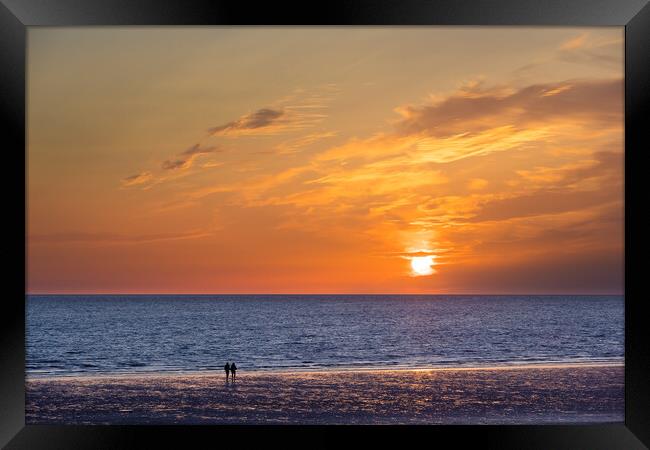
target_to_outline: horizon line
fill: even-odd
[[[35,293],[26,292],[25,295],[30,296],[42,295],[43,296],[105,296],[109,295],[118,296],[152,296],[154,295],[165,296],[261,296],[265,295],[272,296],[346,296],[357,295],[396,296],[394,295],[409,296],[505,296],[524,296],[528,295],[545,296],[567,296],[620,295],[625,295],[625,292],[603,292],[573,293],[569,292],[557,293],[537,293],[533,292],[523,293],[362,293],[274,293],[231,293],[227,292],[223,293],[181,293],[177,292],[171,293],[149,292],[122,292],[118,293],[112,292],[39,292]]]

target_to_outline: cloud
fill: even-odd
[[[275,124],[277,128],[277,122],[285,115],[285,111],[281,110],[275,110],[268,108],[264,108],[243,116],[236,120],[223,125],[218,126],[208,129],[209,133],[214,136],[220,135],[239,134],[246,134],[246,132],[252,130],[256,131],[263,128],[268,128]]]
[[[224,164],[221,162],[210,161],[208,162],[204,163],[200,166],[203,168],[212,168],[221,166]]]
[[[588,33],[583,33],[575,37],[571,38],[564,42],[560,46],[560,50],[573,50],[585,47],[587,41]]]
[[[161,164],[163,172],[156,175],[149,171],[142,172],[122,179],[121,183],[123,187],[140,187],[145,190],[163,182],[181,177],[187,175],[186,171],[192,167],[197,158],[209,154],[221,151],[217,146],[203,147],[200,144],[196,144],[179,153],[176,158],[164,160]],[[208,168],[220,166],[222,163],[213,162],[208,162],[201,165],[201,168]]]
[[[591,155],[591,159],[580,160],[555,167],[539,166],[526,170],[519,170],[515,172],[520,176],[525,179],[528,185],[543,188],[550,186],[559,187],[565,187],[571,185],[576,185],[582,181],[587,181],[597,178],[600,183],[613,185],[621,181],[620,175],[623,171],[623,156],[622,152],[607,151],[596,151]]]
[[[312,156],[305,165],[290,167],[245,183],[202,187],[189,195],[194,198],[201,198],[215,193],[236,192],[245,197],[250,204],[284,204],[302,207],[329,205],[337,210],[377,195],[382,196],[387,204],[383,211],[420,199],[426,205],[427,191],[444,192],[443,185],[453,186],[454,177],[447,172],[451,163],[470,165],[461,161],[512,151],[535,153],[554,152],[585,148],[582,152],[593,152],[592,144],[606,139],[617,141],[622,135],[622,79],[605,80],[575,80],[526,86],[519,89],[505,89],[501,87],[486,87],[485,83],[466,85],[457,92],[418,106],[407,105],[397,109],[402,115],[393,132],[379,133],[364,139],[354,138],[339,146],[329,148]],[[494,182],[482,175],[460,183],[464,190],[487,192],[487,186],[503,185],[504,174],[502,169]],[[513,174],[519,177],[532,176],[536,167],[515,167]],[[576,172],[571,175],[577,182],[586,177],[587,173]],[[601,167],[597,161],[587,160],[589,168],[595,164]]]
[[[174,204],[216,208],[221,216],[254,216],[260,211],[269,211],[273,229],[312,234],[315,241],[355,239],[356,251],[370,258],[398,259],[436,255],[436,268],[441,275],[449,266],[480,263],[497,264],[504,253],[516,264],[527,264],[534,258],[554,252],[608,251],[622,245],[617,238],[622,218],[623,83],[620,78],[604,79],[577,79],[512,87],[487,85],[486,81],[466,84],[448,95],[427,98],[423,103],[402,105],[392,126],[370,135],[352,137],[336,145],[314,147],[294,158],[279,158],[243,178],[226,178],[193,187],[170,200]],[[288,139],[272,148],[276,153],[292,153],[334,134],[314,132]],[[181,166],[199,151],[195,145],[169,162]],[[286,116],[277,116],[259,127],[273,127]]]
[[[264,136],[293,132],[312,127],[323,121],[328,116],[323,112],[338,91],[338,87],[330,84],[311,90],[298,89],[276,102],[276,106],[266,107],[244,115],[233,121],[210,128],[201,141],[172,158],[167,159],[159,163],[163,173],[155,176],[150,172],[143,172],[146,176],[139,177],[135,176],[122,179],[122,185],[126,187],[142,185],[143,189],[148,189],[155,185],[187,174],[189,169],[193,167],[196,160],[200,156],[218,151],[216,147],[202,147],[202,142],[216,137]],[[295,152],[318,141],[336,135],[331,132],[318,132],[291,139],[270,150],[259,151],[254,154],[287,154]],[[200,165],[201,170],[222,166],[225,162],[209,161]],[[173,177],[164,173],[175,173]]]
[[[624,41],[622,31],[619,37],[612,38],[611,32],[606,35],[582,32],[558,44],[556,48],[552,50],[550,54],[520,67],[513,72],[516,78],[521,79],[533,74],[539,70],[538,76],[548,77],[557,71],[558,65],[567,64],[578,64],[600,69],[609,69],[611,73],[619,76],[623,74],[623,49]]]
[[[200,144],[196,144],[181,153],[181,155],[186,156],[198,155],[203,154],[213,153],[217,148],[218,147],[212,147],[202,148]]]
[[[303,150],[307,147],[319,141],[335,137],[338,133],[331,131],[322,131],[309,134],[280,143],[273,149],[279,154],[292,154],[297,153]]]
[[[292,132],[303,129],[312,127],[324,120],[327,116],[319,111],[324,107],[317,104],[298,104],[296,105],[288,105],[278,109],[268,108],[263,108],[251,113],[246,114],[235,120],[225,124],[210,128],[208,132],[210,136],[234,137],[247,136],[266,136]]]
[[[622,51],[624,42],[622,38],[618,38],[614,39],[601,37],[595,37],[588,33],[583,33],[562,43],[556,53],[556,59],[560,61],[571,63],[604,65],[604,66],[623,70],[623,64]]]
[[[164,241],[176,240],[195,239],[210,236],[212,233],[200,230],[194,230],[192,231],[177,233],[164,233],[135,235],[131,236],[107,232],[80,232],[76,231],[45,234],[36,234],[28,237],[28,242],[36,244],[61,244],[80,243],[103,244],[134,244]]]
[[[617,124],[622,120],[623,108],[623,83],[619,78],[610,80],[576,80],[527,86],[515,91],[505,94],[500,89],[484,90],[479,88],[461,91],[435,103],[421,106],[405,106],[397,109],[403,118],[396,125],[398,132],[402,135],[422,134],[441,138],[468,133],[476,133],[500,126],[511,126],[515,128],[523,128],[540,123],[567,120],[597,122],[606,125]]]
[[[468,189],[473,190],[481,190],[486,189],[489,183],[487,180],[480,178],[474,178],[469,181],[467,187],[468,185]]]
[[[216,147],[201,148],[199,143],[182,152],[177,159],[163,161],[162,166],[163,170],[168,170],[189,169],[193,164],[196,158],[202,155],[213,153],[216,149]]]
[[[191,166],[191,159],[184,160],[183,159],[179,159],[175,160],[164,160],[161,166],[164,170],[172,170],[188,168]]]
[[[297,89],[271,106],[265,107],[243,115],[233,121],[210,128],[208,132],[210,136],[236,137],[243,136],[266,136],[292,132],[312,127],[323,121],[327,117],[325,111],[331,101],[338,92],[338,88],[333,85],[326,85],[311,90]]]
[[[499,199],[495,199],[479,205],[479,212],[467,222],[503,221],[508,219],[562,213],[620,200],[620,193],[615,190],[581,191],[573,191],[569,189],[560,189],[556,190],[547,190]]]
[[[317,233],[326,229],[329,234],[353,233],[370,248],[383,245],[383,255],[405,255],[418,249],[416,255],[437,254],[436,265],[457,264],[482,258],[497,258],[500,242],[504,251],[523,261],[557,247],[552,239],[566,251],[579,251],[583,248],[600,248],[603,235],[616,230],[618,220],[606,221],[599,212],[602,208],[622,207],[623,84],[621,79],[591,79],[527,85],[514,89],[475,83],[443,97],[437,97],[420,105],[405,105],[398,109],[401,116],[392,129],[363,138],[353,138],[342,144],[310,155],[305,164],[286,168],[246,183],[205,187],[198,195],[229,192],[237,205],[248,208],[275,207],[288,210],[282,227]],[[616,247],[617,239],[610,239],[608,245]],[[423,232],[431,234],[421,239]]]
[[[394,132],[379,133],[366,139],[352,139],[340,146],[331,148],[316,156],[319,161],[352,161],[365,159],[371,161],[389,157],[399,164],[449,163],[470,157],[484,156],[491,153],[542,146],[554,136],[578,136],[588,129],[604,132],[621,129],[623,118],[623,83],[621,79],[601,80],[571,80],[555,83],[529,85],[516,90],[499,87],[486,87],[482,84],[468,85],[445,97],[440,97],[421,105],[403,105],[395,110],[403,117],[394,124]]]
[[[125,187],[140,185],[148,182],[153,179],[153,175],[149,172],[143,172],[126,177],[121,180],[122,185]]]

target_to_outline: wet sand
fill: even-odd
[[[26,423],[31,424],[517,424],[540,423],[601,423],[624,421],[624,370],[622,365],[559,365],[555,366],[523,366],[503,368],[332,371],[324,372],[248,373],[240,370],[236,382],[226,383],[224,373],[167,374],[82,377],[32,378],[26,381]]]

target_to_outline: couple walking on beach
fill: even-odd
[[[235,363],[230,364],[227,362],[224,367],[224,371],[226,372],[226,381],[228,381],[229,375],[231,372],[232,374],[232,381],[235,381],[237,367]]]

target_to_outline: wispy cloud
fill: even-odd
[[[623,61],[622,56],[623,39],[613,39],[609,38],[595,37],[590,33],[586,32],[578,35],[562,43],[557,52],[557,59],[569,63],[606,65],[607,67],[618,68],[622,68]]]
[[[325,111],[334,96],[339,92],[335,85],[326,85],[312,90],[297,89],[289,95],[279,100],[273,105],[249,112],[230,122],[213,127],[208,130],[209,135],[214,136],[236,137],[243,136],[266,136],[292,132],[312,127],[323,121],[327,116]]]
[[[210,147],[201,147],[201,144],[196,144],[181,153],[181,155],[186,156],[191,156],[205,154],[212,153],[216,151],[217,147],[214,146]]]
[[[196,144],[179,154],[178,158],[163,161],[162,166],[163,170],[170,170],[189,169],[193,164],[196,159],[202,155],[213,153],[217,151],[217,147],[214,146],[202,148],[200,144]]]
[[[258,134],[272,134],[277,132],[286,128],[291,123],[286,118],[287,116],[285,110],[276,110],[268,108],[263,108],[251,113],[247,114],[234,121],[218,126],[209,129],[208,132],[213,136],[243,135]]]
[[[211,146],[205,147],[202,143],[215,138],[230,138],[250,136],[269,136],[295,132],[313,127],[322,122],[327,116],[325,111],[331,101],[338,93],[338,88],[334,85],[327,85],[311,90],[297,89],[289,95],[277,101],[275,105],[258,109],[229,122],[210,128],[200,142],[173,157],[162,161],[160,167],[164,173],[155,176],[150,170],[121,180],[122,187],[138,187],[148,189],[165,181],[179,178],[180,174],[193,167],[197,158],[212,153],[223,151],[221,147]],[[291,138],[271,149],[258,151],[254,154],[284,154],[293,153],[320,140],[335,136],[334,132],[320,131]],[[223,161],[209,161],[200,165],[198,169],[209,169],[223,166]],[[176,172],[174,176],[165,175],[166,172]]]
[[[208,132],[210,136],[235,137],[248,136],[267,136],[293,132],[304,129],[313,127],[323,121],[328,116],[318,110],[323,107],[312,105],[294,105],[292,106],[286,106],[281,109],[263,108],[253,112],[244,115],[234,121],[210,128]]]
[[[609,34],[606,38],[601,35],[588,32],[582,32],[560,43],[549,55],[524,65],[514,71],[514,75],[524,77],[540,69],[552,70],[558,63],[577,64],[623,71],[623,49],[624,41],[621,33],[621,38],[613,38]]]
[[[158,184],[187,175],[187,171],[191,168],[199,157],[222,151],[219,147],[215,146],[203,147],[199,144],[196,144],[177,154],[174,158],[168,159],[163,161],[160,166],[163,172],[155,174],[150,171],[145,171],[126,177],[121,180],[122,187],[127,188],[137,187],[143,189],[149,189]],[[215,162],[201,164],[201,168],[209,168],[221,165]]]
[[[150,172],[146,171],[126,177],[121,180],[122,185],[125,187],[135,186],[144,184],[152,180],[153,176]]]
[[[541,245],[544,231],[594,217],[599,221],[599,209],[620,201],[623,111],[622,79],[568,80],[556,83],[534,84],[515,89],[478,83],[467,85],[449,95],[435,97],[419,105],[404,105],[396,109],[400,115],[393,129],[364,138],[353,138],[340,145],[310,154],[306,163],[288,167],[244,181],[206,186],[186,194],[193,202],[216,194],[229,194],[239,208],[275,207],[288,210],[281,227],[318,232],[326,228],[331,235],[363,229],[360,239],[384,242],[388,253],[407,257],[435,254],[437,264],[449,264],[477,256],[485,241],[528,242],[529,251],[548,252],[548,245]],[[595,227],[579,238],[568,232],[563,234],[566,249],[597,240],[603,228]]]
[[[620,122],[623,112],[622,108],[615,108],[611,106],[619,104],[623,94],[623,87],[620,79],[595,81],[585,80],[572,80],[556,83],[530,85],[504,95],[500,89],[466,89],[443,100],[432,104],[420,106],[407,106],[397,109],[404,118],[396,124],[398,131],[404,135],[423,133],[429,136],[441,137],[480,132],[487,129],[505,126],[524,128],[535,123],[546,123],[558,119],[564,121],[568,119],[595,121],[606,125]]]
[[[303,151],[304,149],[317,142],[337,136],[337,133],[333,131],[320,131],[297,137],[283,142],[274,147],[274,151],[279,154],[292,154]]]
[[[559,50],[574,50],[584,48],[588,45],[588,39],[589,33],[582,33],[561,43]]]
[[[193,230],[187,232],[132,235],[125,235],[107,232],[82,232],[76,231],[45,234],[35,234],[28,237],[31,243],[38,244],[69,244],[74,243],[97,244],[137,244],[164,241],[177,240],[196,239],[212,235],[212,233],[201,230]]]

